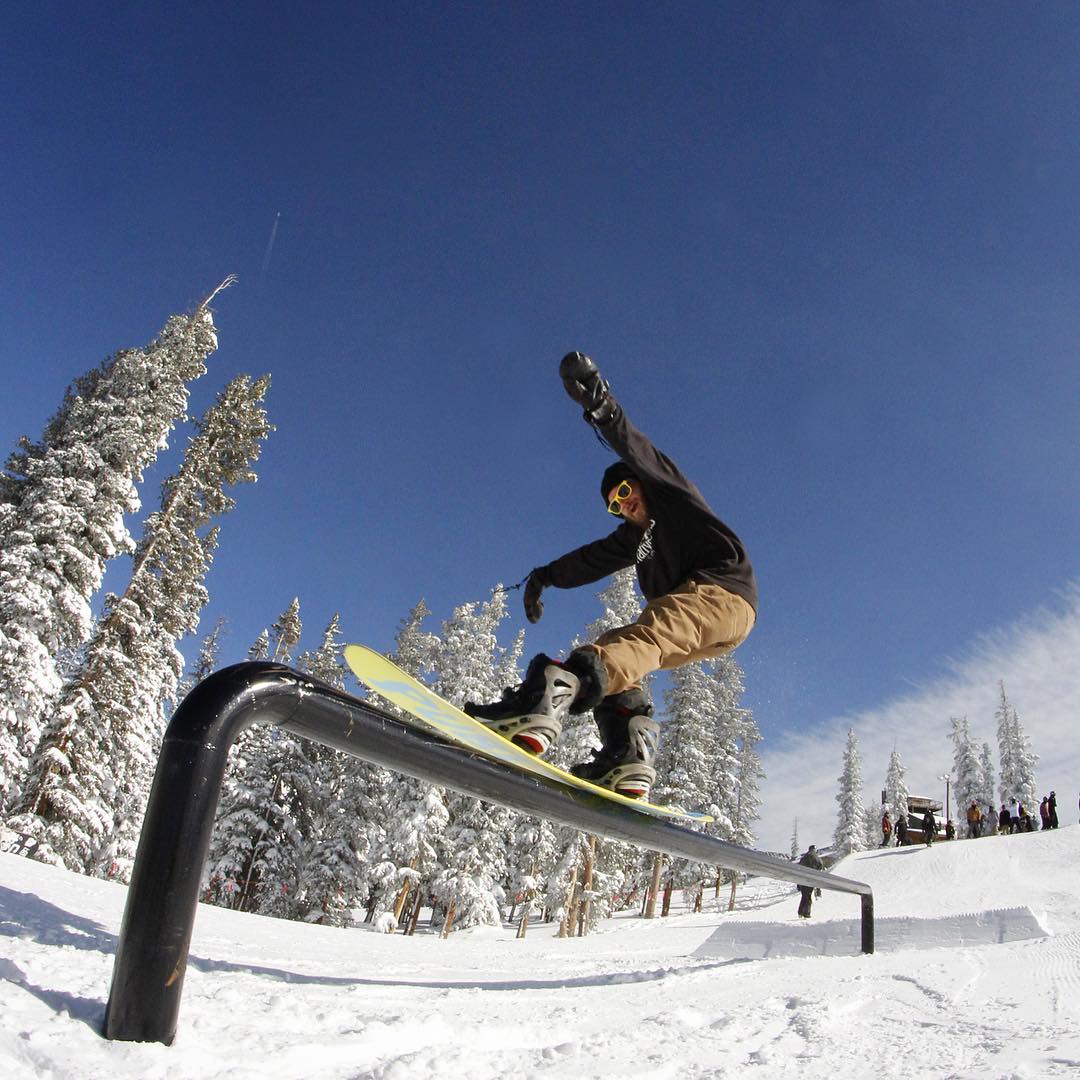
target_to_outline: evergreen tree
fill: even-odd
[[[412,891],[426,892],[437,869],[443,834],[449,820],[444,789],[419,780],[392,774],[386,770],[371,766],[367,773],[365,810],[363,817],[370,859],[367,901],[370,915],[393,909],[398,917],[403,914]],[[431,612],[422,598],[399,624],[392,659],[405,671],[422,681],[434,671],[440,645],[438,636],[423,627]],[[402,715],[402,710],[391,702],[379,701],[382,707],[397,715]]]
[[[989,742],[984,742],[980,754],[980,773],[979,806],[985,813],[988,808],[992,810],[996,806],[994,769],[991,748]]]
[[[909,791],[906,785],[905,776],[906,771],[901,759],[898,749],[894,746],[890,756],[885,782],[886,797],[884,810],[887,810],[894,825],[900,815],[907,816]]]
[[[711,661],[689,664],[671,671],[670,686],[665,695],[665,724],[657,766],[658,778],[654,796],[658,802],[706,812],[715,819],[699,828],[711,835],[746,846],[751,844],[760,801],[758,794],[762,771],[755,747],[761,738],[750,711],[739,704],[744,691],[741,669],[730,654]],[[698,894],[706,881],[715,879],[714,866],[674,860],[670,869],[676,886]]]
[[[840,790],[836,798],[839,806],[837,826],[834,832],[834,847],[839,855],[843,856],[865,849],[865,814],[862,793],[862,772],[857,739],[853,730],[849,728],[843,759],[842,773],[839,778]]]
[[[954,749],[953,760],[953,782],[959,819],[966,820],[966,813],[972,802],[980,804],[983,791],[983,770],[970,735],[969,723],[966,717],[958,718],[954,717],[950,719],[951,733]]]
[[[291,661],[293,648],[299,643],[302,631],[302,626],[299,614],[300,606],[298,597],[293,599],[290,605],[271,626],[269,636],[269,660],[288,665]]]
[[[86,642],[92,633],[91,597],[100,587],[108,560],[134,548],[123,517],[140,508],[136,485],[165,444],[174,425],[184,417],[191,382],[206,372],[205,361],[218,344],[207,298],[192,315],[171,317],[159,337],[144,349],[122,351],[75,382],[36,445],[24,439],[6,466],[0,515],[0,812],[8,805],[42,733],[42,718],[53,714],[63,684],[56,665],[61,654]]]
[[[55,718],[45,733],[26,781],[18,828],[39,838],[36,857],[85,871],[125,875],[131,863],[163,730],[166,704],[174,700],[184,664],[176,641],[195,630],[208,596],[204,582],[217,544],[218,527],[210,524],[236,505],[224,489],[256,478],[251,468],[270,429],[262,403],[270,380],[234,379],[198,422],[178,472],[164,482],[161,508],[148,518],[134,556],[130,581],[122,597],[110,596],[77,672],[63,690]]]
[[[269,658],[270,650],[270,643],[269,630],[264,628],[260,633],[250,648],[247,655],[247,659],[251,661],[264,661]]]
[[[206,900],[232,909],[289,917],[302,862],[301,835],[305,823],[296,814],[312,785],[315,769],[296,737],[280,728],[257,724],[245,729],[236,740],[225,776],[208,860]],[[273,624],[273,638],[264,630],[249,652],[287,664],[302,632],[298,597]]]
[[[443,906],[453,910],[456,926],[499,922],[499,905],[506,896],[501,884],[507,877],[506,855],[516,816],[512,812],[467,796],[454,794],[448,797],[450,820],[445,833],[446,845],[440,870],[433,881],[433,892]],[[498,646],[496,630],[507,614],[505,593],[497,588],[483,605],[471,603],[460,606],[443,624],[436,664],[436,692],[459,707],[465,700],[484,701],[496,699],[505,683],[507,670],[517,664],[518,657]],[[520,651],[520,638],[514,649]]]
[[[300,836],[300,854],[294,900],[294,918],[339,926],[348,925],[361,897],[361,874],[367,846],[364,839],[361,816],[365,775],[362,762],[320,744],[306,743],[303,749],[314,767],[306,814],[294,808],[293,815],[306,825]],[[325,630],[319,649],[301,654],[297,667],[336,689],[344,689],[345,673],[341,663],[340,615],[335,613]]]
[[[203,638],[195,662],[181,681],[177,694],[177,702],[181,702],[194,687],[218,670],[221,639],[227,620],[220,616],[209,634]]]
[[[756,722],[747,709],[747,716],[739,737],[737,797],[732,808],[733,812],[731,816],[733,827],[732,842],[748,847],[753,845],[755,837],[753,826],[760,816],[760,785],[766,776],[756,747],[762,738]]]
[[[589,853],[595,882],[602,887],[624,876],[627,867],[637,865],[638,853],[633,846],[600,838],[595,845],[583,834],[567,827],[557,826],[554,833],[554,843],[559,855],[551,872],[556,875],[568,875],[584,869],[576,865]],[[583,639],[574,640],[571,649],[584,642],[593,642],[609,630],[635,622],[643,607],[634,569],[628,568],[612,574],[605,587],[595,595],[601,606],[601,614],[586,626]],[[559,740],[548,757],[554,765],[566,769],[576,763],[588,760],[600,743],[594,715],[590,712],[568,716]],[[570,878],[561,882],[549,878],[547,892],[549,911],[559,909],[569,900],[568,889]],[[590,904],[586,924],[590,929],[605,909],[606,896],[601,903]],[[649,682],[647,678],[642,684],[647,689]]]
[[[797,860],[801,853],[798,835],[798,817],[793,820],[790,850],[790,855],[792,860]]]
[[[1031,749],[1030,742],[1024,732],[1017,713],[1008,700],[1003,681],[1000,685],[1001,699],[996,713],[1001,773],[1000,784],[1001,799],[1004,803],[1015,797],[1030,812],[1034,812],[1039,802],[1036,792],[1034,772],[1038,759]]]
[[[719,720],[721,752],[714,758],[712,788],[727,797],[720,803],[720,808],[731,824],[731,831],[727,838],[740,845],[751,846],[754,838],[753,827],[759,816],[760,800],[759,790],[764,774],[756,748],[762,738],[751,711],[740,703],[745,692],[742,669],[733,655],[729,653],[713,661],[712,689]],[[733,756],[735,763],[734,781],[730,781],[729,762]]]

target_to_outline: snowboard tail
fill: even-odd
[[[344,658],[359,681],[402,709],[423,726],[438,733],[463,749],[479,753],[491,759],[532,774],[556,780],[567,787],[585,790],[648,815],[669,819],[686,819],[704,822],[713,820],[711,816],[674,807],[665,807],[627,796],[575,776],[538,757],[500,735],[442,698],[381,654],[365,646],[350,644],[345,647]]]

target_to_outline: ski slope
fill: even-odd
[[[0,1075],[7,1077],[105,1078],[374,1078],[396,1080],[559,1077],[724,1078],[1037,1078],[1080,1074],[1080,827],[1048,833],[863,853],[838,864],[835,872],[873,885],[878,919],[876,955],[858,954],[858,898],[825,893],[808,923],[797,919],[794,887],[759,879],[741,887],[738,911],[689,914],[674,906],[669,919],[616,918],[587,939],[558,940],[551,925],[534,924],[521,942],[511,929],[483,928],[440,938],[305,926],[203,907],[197,919],[175,1045],[107,1043],[99,1036],[126,890],[5,855],[0,857]]]

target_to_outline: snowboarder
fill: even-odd
[[[820,889],[815,890],[814,887],[799,885],[798,889],[801,897],[797,913],[799,917],[807,919],[811,917],[812,902],[815,891],[820,897]],[[809,845],[807,852],[799,860],[799,864],[818,870],[825,870],[824,864],[817,854],[815,845]]]
[[[895,828],[896,836],[896,846],[902,847],[907,845],[907,828],[908,826],[906,814],[900,813],[897,819]]]
[[[893,829],[893,825],[887,809],[883,815],[881,825],[883,836],[883,841],[880,847],[888,847],[891,841]]]
[[[608,631],[591,644],[577,648],[561,663],[540,653],[529,663],[524,681],[491,704],[466,703],[465,711],[531,752],[543,755],[557,739],[567,716],[593,711],[603,745],[589,761],[572,766],[573,774],[631,797],[647,798],[655,777],[654,762],[660,727],[652,718],[653,706],[641,681],[648,673],[726,654],[744,641],[755,624],[757,604],[755,575],[740,539],[713,512],[692,482],[632,424],[593,361],[576,351],[560,361],[560,376],[568,395],[584,409],[584,418],[619,458],[602,473],[601,492],[607,511],[622,520],[614,532],[533,569],[525,582],[524,605],[528,621],[536,623],[543,613],[543,588],[576,588],[636,564],[638,581],[647,603],[635,623]]]

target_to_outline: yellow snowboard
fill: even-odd
[[[377,652],[361,645],[350,644],[345,647],[344,656],[351,670],[361,682],[458,746],[530,773],[555,779],[569,787],[579,788],[647,814],[662,818],[687,819],[706,822],[713,820],[709,815],[684,811],[635,800],[577,777],[523,750],[440,697],[420,682]]]

